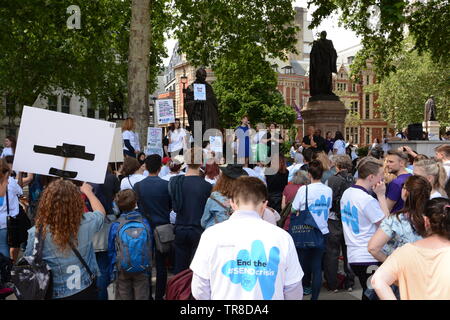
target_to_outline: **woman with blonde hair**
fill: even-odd
[[[133,131],[135,127],[133,118],[127,118],[124,122],[122,128],[122,136],[124,144],[123,153],[124,151],[124,156],[126,156],[136,158],[136,155],[140,153],[140,149],[139,142],[137,138],[137,136],[134,131]]]
[[[321,162],[324,170],[321,182],[325,184],[328,179],[336,173],[336,169],[334,168],[333,164],[326,154],[324,153],[326,152],[318,152],[314,154],[313,159],[313,160],[317,160]]]
[[[430,198],[431,199],[439,197],[446,197],[445,186],[446,181],[447,177],[445,170],[441,162],[431,159],[427,159],[425,160],[421,160],[414,163],[414,169],[413,171],[414,175],[422,176],[427,179],[430,183],[432,187]]]
[[[91,185],[84,183],[80,189],[69,180],[58,179],[49,184],[42,194],[38,208],[35,226],[28,231],[29,235],[25,256],[33,255],[35,241],[44,241],[42,256],[43,261],[51,268],[53,280],[53,299],[78,300],[97,300],[98,295],[96,288],[95,276],[99,271],[92,242],[94,236],[103,226],[105,211],[101,203],[93,193]],[[85,204],[82,197],[82,193],[86,196],[90,203],[93,212],[85,212]]]

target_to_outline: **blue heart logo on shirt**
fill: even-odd
[[[239,251],[236,260],[231,260],[225,263],[222,269],[222,273],[229,278],[235,284],[240,284],[244,290],[249,291],[253,290],[258,280],[260,284],[261,290],[263,295],[263,299],[268,300],[272,299],[275,289],[275,283],[278,271],[278,267],[280,260],[280,250],[276,247],[272,247],[269,253],[269,260],[267,261],[264,244],[259,240],[255,240],[252,244],[251,252],[245,249]]]
[[[350,226],[355,234],[360,234],[359,227],[358,210],[355,206],[351,206],[351,204],[349,200],[342,211],[341,210],[342,222]]]
[[[329,210],[331,203],[331,199],[330,197],[326,198],[324,195],[320,195],[322,196],[314,202],[309,208],[310,211],[320,217],[323,214],[326,221],[328,218]]]

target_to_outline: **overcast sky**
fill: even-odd
[[[333,15],[335,16],[330,17],[323,21],[319,27],[312,30],[314,35],[324,30],[327,31],[327,38],[333,41],[334,46],[337,52],[338,51],[351,47],[360,43],[360,40],[353,31],[338,27],[338,15]],[[176,40],[172,39],[168,39],[166,43],[167,50],[169,58],[164,59],[164,64],[167,65],[170,59]],[[293,2],[294,6],[307,8],[307,0],[297,0]],[[312,6],[308,12],[308,17],[307,15],[308,22],[312,20],[311,12],[316,8]]]

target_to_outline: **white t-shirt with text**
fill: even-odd
[[[324,235],[329,233],[327,219],[328,221],[329,214],[332,204],[332,189],[324,184],[320,182],[316,183],[308,184],[308,207],[311,214],[320,230]],[[299,188],[293,201],[292,206],[293,209],[302,211],[306,208],[305,204],[306,200],[306,185]]]
[[[345,155],[346,153],[346,143],[342,140],[336,140],[333,145],[333,149],[336,149],[337,151],[336,155]]]
[[[122,137],[124,141],[129,139],[131,146],[136,150],[134,151],[139,150],[135,147],[139,146],[136,144],[138,144],[136,138],[137,137],[136,135],[133,131],[127,130],[122,132]],[[124,143],[123,149],[129,151],[125,144]]]
[[[261,219],[258,213],[249,211],[237,211],[227,220],[204,230],[190,268],[196,275],[210,282],[211,300],[284,300],[283,288],[300,282],[304,274],[300,265],[295,247],[291,236],[284,230]],[[193,291],[197,288],[193,282]]]
[[[368,252],[368,243],[378,228],[376,224],[384,219],[385,215],[382,210],[378,201],[366,192],[358,188],[352,187],[345,191],[341,199],[340,205],[341,209],[341,217],[343,228],[345,241],[347,246],[347,254],[349,263],[369,263],[378,261]]]

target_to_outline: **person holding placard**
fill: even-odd
[[[134,132],[134,121],[132,118],[128,118],[124,121],[122,129],[122,136],[124,144],[123,153],[124,151],[124,156],[126,156],[136,158],[136,153],[137,155],[140,151],[141,150],[135,148],[139,148],[139,143],[137,140],[137,136]]]
[[[178,119],[175,119],[175,123],[171,125],[170,130],[168,135],[169,137],[169,144],[168,151],[170,155],[170,156],[181,155],[183,154],[183,149],[187,148],[186,147],[186,138],[187,134],[185,129],[181,127],[180,119],[176,118]]]
[[[52,299],[77,300],[97,300],[98,297],[94,275],[98,273],[98,268],[92,243],[94,235],[103,227],[105,211],[101,203],[92,191],[92,186],[85,182],[80,189],[69,180],[58,179],[48,185],[41,196],[35,226],[28,231],[28,241],[24,256],[29,257],[33,256],[35,237],[43,239],[42,260],[51,268],[53,280]],[[92,208],[92,212],[85,212],[85,205],[82,195],[84,193]],[[78,273],[78,278],[73,278]]]

